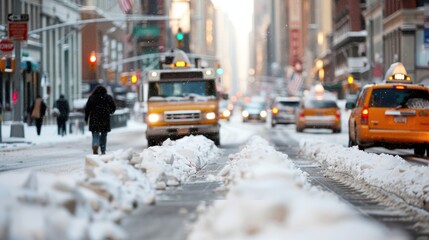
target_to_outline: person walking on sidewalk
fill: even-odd
[[[66,134],[66,123],[68,119],[70,110],[70,107],[68,102],[63,94],[61,94],[59,100],[58,98],[54,104],[54,111],[57,111],[56,116],[57,123],[58,129],[58,135],[65,136]]]
[[[43,123],[43,119],[45,115],[47,107],[47,106],[39,94],[37,96],[30,109],[30,115],[33,120],[35,120],[37,135],[39,135],[40,137],[41,132],[41,128]]]
[[[94,90],[88,99],[85,108],[85,123],[90,125],[88,130],[92,132],[92,146],[93,154],[98,154],[98,147],[101,151],[101,154],[105,154],[106,150],[107,140],[107,133],[111,131],[110,120],[110,115],[114,113],[116,109],[116,106],[112,97],[113,96],[108,95],[105,87],[98,85]]]

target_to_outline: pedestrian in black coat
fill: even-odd
[[[107,89],[99,84],[94,90],[88,99],[85,108],[85,123],[89,124],[89,129],[92,133],[92,148],[94,154],[98,154],[98,149],[100,146],[101,154],[105,154],[107,141],[107,133],[111,131],[110,122],[110,115],[115,112],[116,108],[113,98],[107,94]]]
[[[43,123],[43,119],[45,115],[47,107],[47,106],[39,94],[37,96],[30,108],[30,112],[29,113],[32,119],[35,120],[36,125],[37,135],[40,135],[41,133],[41,128]]]
[[[68,119],[70,110],[70,107],[68,102],[63,94],[61,94],[59,99],[54,103],[54,109],[56,108],[58,111],[56,118],[57,118],[58,134],[59,135],[63,136],[66,135],[66,123]]]

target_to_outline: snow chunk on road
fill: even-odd
[[[189,240],[210,239],[302,239],[354,239],[358,240],[365,239],[406,239],[402,234],[390,232],[385,228],[377,223],[368,220],[330,193],[323,192],[309,184],[305,173],[295,167],[285,154],[278,152],[263,139],[256,136],[251,138],[239,153],[230,155],[230,160],[220,174],[230,189],[225,200],[217,201],[202,214],[194,225],[188,237]]]
[[[215,160],[221,155],[221,150],[215,146],[213,142],[205,137],[200,135],[198,136],[188,136],[175,141],[167,140],[160,146],[156,146],[145,149],[143,151],[140,155],[140,163],[135,165],[138,168],[144,169],[151,182],[156,185],[161,189],[167,186],[176,186],[187,179],[191,175],[202,169],[204,167],[211,161]]]

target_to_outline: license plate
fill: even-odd
[[[398,116],[396,117],[393,118],[393,119],[395,123],[405,123],[407,122],[407,118],[406,117]]]
[[[185,128],[183,129],[179,129],[177,130],[178,134],[182,135],[187,134],[189,134],[189,129]]]

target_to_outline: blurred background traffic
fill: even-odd
[[[0,75],[0,100],[3,121],[27,121],[27,110],[36,96],[41,95],[49,107],[63,93],[76,112],[82,109],[82,103],[97,84],[107,85],[119,108],[127,108],[144,121],[145,103],[145,75],[149,70],[158,68],[162,54],[172,49],[180,49],[187,52],[192,61],[199,59],[205,67],[216,68],[218,92],[228,93],[227,106],[231,116],[233,106],[244,106],[256,99],[266,105],[260,115],[268,115],[273,107],[277,97],[300,97],[318,83],[338,98],[353,102],[363,84],[382,81],[385,70],[394,62],[402,62],[415,83],[429,85],[429,13],[428,0],[414,0],[385,1],[377,0],[263,0],[241,1],[207,0],[1,0],[0,5],[0,44],[1,48]],[[222,118],[228,119],[228,113],[224,112]],[[273,119],[273,127],[280,120]]]

